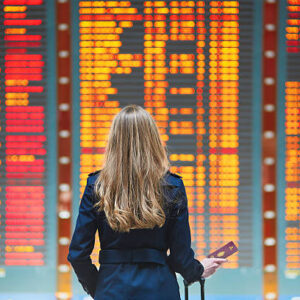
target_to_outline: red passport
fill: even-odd
[[[213,252],[206,257],[211,258],[226,258],[234,253],[238,251],[238,249],[235,244],[231,241],[217,250]]]

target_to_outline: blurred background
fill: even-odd
[[[171,171],[183,176],[189,203],[189,216],[193,248],[199,260],[228,242],[233,240],[239,249],[219,271],[206,281],[207,300],[300,299],[300,15],[300,0],[182,1],[151,1],[1,0],[0,5],[0,220],[0,300],[31,299],[90,299],[79,283],[66,258],[88,173],[101,169],[108,131],[113,117],[125,105],[133,103],[143,106],[153,115],[158,125],[172,165]],[[98,253],[101,248],[97,232],[94,251],[90,257],[98,268]],[[195,283],[190,287],[191,299],[199,299],[199,284]],[[178,275],[180,289],[183,296],[182,276]]]

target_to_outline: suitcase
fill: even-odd
[[[205,300],[204,288],[205,280],[204,278],[201,278],[199,282],[200,282],[200,290],[201,300]],[[185,291],[185,300],[189,300],[189,296],[188,287],[189,289],[187,282],[184,280],[183,279]]]

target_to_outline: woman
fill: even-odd
[[[191,247],[191,238],[188,220],[188,211],[186,191],[181,176],[170,172],[170,166],[165,148],[162,143],[156,123],[149,113],[141,107],[136,105],[127,105],[114,118],[110,131],[102,169],[89,174],[79,209],[79,213],[67,257],[85,291],[95,299],[108,300],[120,299],[141,300],[173,300],[180,299],[179,288],[175,273],[180,273],[188,283],[200,280],[201,276],[205,278],[214,273],[226,259],[206,258],[200,262],[194,258],[194,252]],[[91,261],[90,255],[94,247],[96,229],[98,229],[101,248],[99,259],[100,267],[99,271]]]

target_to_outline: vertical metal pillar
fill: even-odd
[[[57,291],[56,295],[57,299],[71,299],[71,292],[72,288],[71,281],[71,268],[67,258],[71,234],[71,222],[72,208],[71,204],[72,194],[72,178],[71,153],[72,155],[71,140],[72,110],[71,109],[72,102],[71,91],[71,46],[70,1],[66,0],[56,0],[56,19],[57,53],[57,148],[58,161],[57,170],[58,187],[57,194],[58,201],[57,206]]]
[[[269,300],[278,299],[277,268],[277,218],[276,195],[276,141],[277,137],[276,122],[276,104],[277,82],[276,66],[277,54],[277,30],[278,22],[277,18],[278,4],[276,0],[265,0],[263,6],[263,37],[262,82],[263,80],[262,89],[262,157],[262,186],[263,232],[263,287],[264,299]]]

